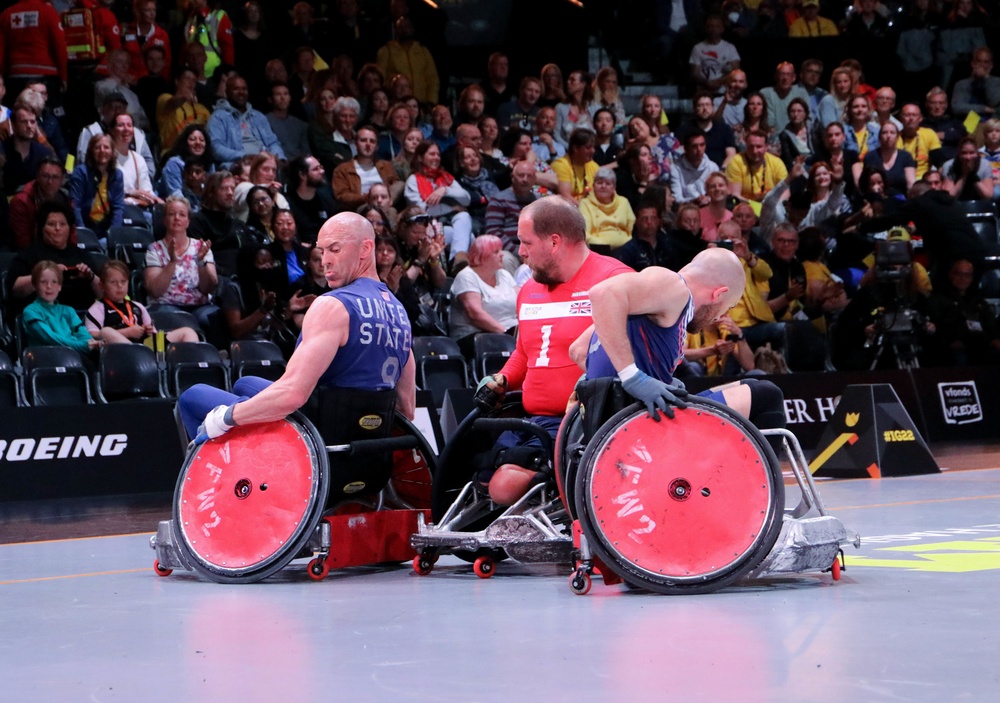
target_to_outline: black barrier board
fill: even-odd
[[[444,401],[440,410],[440,424],[446,442],[451,439],[458,425],[474,408],[473,398],[475,393],[474,389],[462,388],[460,389],[450,389],[446,391]]]
[[[823,433],[834,414],[839,400],[846,386],[860,384],[886,384],[891,385],[908,413],[917,422],[917,426],[923,434],[922,415],[911,377],[906,371],[891,370],[887,371],[821,373],[817,372],[799,373],[761,377],[776,384],[783,391],[787,428],[795,434],[807,456],[811,456],[818,452]],[[697,392],[724,383],[733,382],[733,378],[694,378],[684,380],[690,392]]]
[[[928,441],[982,440],[995,441],[1000,434],[1000,373],[995,367],[969,367],[965,368],[936,368],[918,369],[913,372],[916,387],[926,420]]]
[[[182,462],[183,450],[170,401],[152,400],[89,406],[20,408],[5,412],[0,428],[0,502],[38,500],[172,491]]]
[[[821,438],[817,455],[810,463],[810,470],[817,476],[841,478],[875,478],[940,472],[938,466],[918,429],[891,386],[887,384],[871,385],[849,385],[844,391],[836,410]]]

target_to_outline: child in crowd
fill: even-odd
[[[146,307],[128,298],[129,268],[125,263],[115,260],[108,260],[101,269],[99,276],[103,293],[103,297],[93,303],[86,313],[86,329],[93,338],[108,343],[122,343],[141,342],[148,336],[156,332]],[[199,338],[195,330],[188,327],[180,327],[166,333],[166,340],[171,343],[178,342],[198,342]]]
[[[32,283],[37,293],[36,299],[24,309],[22,319],[26,346],[62,346],[71,348],[81,352],[87,352],[101,346],[101,342],[90,335],[74,309],[68,306],[56,302],[62,287],[64,274],[63,268],[58,264],[49,260],[41,260],[33,267],[31,275]],[[75,273],[75,269],[66,269],[68,275],[69,270]]]

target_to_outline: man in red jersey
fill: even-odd
[[[521,288],[517,298],[518,332],[516,348],[501,371],[480,381],[477,397],[502,396],[507,389],[521,389],[524,408],[531,421],[542,427],[554,438],[574,387],[581,374],[579,368],[569,356],[569,347],[591,324],[589,289],[598,282],[632,270],[617,260],[591,252],[586,243],[586,224],[577,207],[563,198],[549,197],[531,203],[522,210],[518,223],[519,255],[532,271],[534,277]],[[550,458],[543,455],[539,438],[527,433],[506,432],[497,440],[496,458],[491,467],[478,475],[480,483],[488,486],[490,496],[497,504],[512,505],[527,492],[538,471]]]

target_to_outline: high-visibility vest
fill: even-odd
[[[204,74],[208,77],[212,75],[217,67],[222,63],[222,59],[218,42],[218,33],[221,20],[225,15],[224,10],[213,10],[203,18],[197,12],[187,23],[185,29],[185,35],[187,43],[196,42],[200,43],[205,47],[207,58]]]

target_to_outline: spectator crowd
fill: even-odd
[[[193,314],[198,335],[224,350],[233,339],[270,338],[290,353],[308,305],[328,288],[315,242],[321,224],[340,211],[356,211],[375,228],[378,274],[406,307],[416,335],[451,335],[470,358],[476,333],[516,333],[515,293],[530,273],[518,258],[517,226],[520,209],[539,198],[567,198],[577,203],[587,223],[589,246],[638,270],[653,265],[679,270],[706,247],[729,247],[744,263],[746,286],[740,303],[708,330],[690,336],[680,376],[757,373],[773,352],[795,358],[803,336],[822,341],[818,368],[863,369],[910,364],[997,364],[1000,358],[997,210],[1000,186],[1000,84],[988,39],[997,37],[997,13],[970,0],[905,0],[900,8],[872,0],[729,0],[703,3],[671,2],[662,51],[685,47],[690,73],[675,78],[689,96],[682,114],[668,114],[656,90],[640,96],[633,115],[618,70],[549,63],[524,76],[512,76],[507,52],[490,54],[480,82],[451,84],[410,2],[240,3],[191,0],[182,3],[18,0],[0,13],[0,256],[4,257],[2,298],[5,329],[26,343],[61,343],[87,353],[104,344],[137,342],[155,331],[149,314],[180,310]],[[734,40],[751,36],[785,36],[801,41],[837,35],[894,44],[904,68],[898,85],[867,85],[863,66],[849,55],[833,66],[816,59],[777,63],[771,75],[747,75]],[[139,248],[119,244],[138,230],[151,233]],[[182,328],[173,341],[194,340],[192,329]]]

